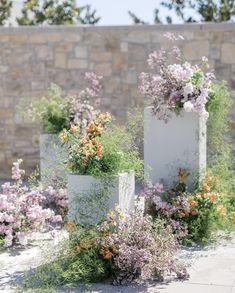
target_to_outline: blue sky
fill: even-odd
[[[128,14],[128,10],[130,10],[143,20],[149,23],[153,23],[154,15],[154,9],[158,6],[161,1],[159,0],[77,0],[77,4],[80,6],[85,6],[83,5],[91,4],[93,8],[97,9],[97,16],[101,16],[101,20],[98,25],[128,25],[133,24],[131,19]],[[22,7],[23,0],[13,0],[15,9],[15,14],[19,15]],[[166,9],[161,8],[161,14],[160,16],[164,19],[166,15]],[[176,17],[173,17],[174,21],[176,20]]]
[[[154,9],[156,8],[157,4],[161,0],[89,0],[78,0],[78,5],[81,6],[88,4],[92,4],[92,7],[97,9],[97,15],[101,16],[102,18],[99,24],[102,25],[125,25],[132,24],[132,21],[128,14],[128,10],[130,10],[147,22],[152,23],[154,18],[153,13]]]

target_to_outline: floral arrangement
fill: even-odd
[[[135,147],[131,137],[127,134],[125,127],[117,127],[111,125],[112,118],[110,114],[106,112],[97,114],[95,119],[89,123],[83,132],[81,132],[79,126],[74,125],[73,124],[69,130],[64,129],[60,134],[61,142],[67,147],[68,155],[67,166],[70,171],[76,173],[83,175],[105,176],[106,175],[115,175],[121,172],[132,170],[136,170],[138,172],[142,167],[142,161],[139,159],[138,154],[137,147]]]
[[[187,277],[186,270],[178,265],[175,256],[178,246],[170,226],[165,227],[161,221],[153,222],[151,216],[143,216],[141,212],[137,211],[130,215],[123,215],[117,207],[116,210],[110,212],[107,218],[97,229],[103,234],[100,240],[101,246],[101,252],[104,258],[112,261],[116,275],[114,283],[116,285],[129,283],[136,279],[140,281],[148,280],[154,278],[162,279],[167,274],[175,273],[179,277]]]
[[[52,261],[37,269],[36,273],[31,278],[31,286],[56,286],[75,285],[82,282],[89,283],[99,282],[105,280],[109,280],[115,285],[121,285],[130,283],[134,281],[140,282],[145,280],[158,279],[162,280],[166,276],[181,278],[187,278],[188,274],[183,263],[179,262],[176,257],[178,249],[178,244],[171,230],[170,226],[166,227],[161,220],[153,221],[152,216],[145,216],[137,210],[130,215],[123,214],[118,206],[107,215],[106,219],[97,226],[89,227],[85,228],[72,221],[68,222],[66,226],[70,236],[69,241],[64,243],[56,259],[53,254]]]
[[[101,77],[92,72],[87,72],[85,75],[85,79],[90,85],[76,95],[70,96],[63,96],[60,87],[55,84],[52,84],[47,93],[48,94],[40,99],[36,98],[32,98],[29,110],[27,110],[27,114],[32,120],[40,123],[41,128],[44,133],[58,133],[65,129],[69,129],[71,125],[79,125],[81,131],[85,128],[90,121],[93,120],[98,112],[97,108],[100,103],[100,93],[102,88],[100,83]],[[21,107],[25,109],[25,104]]]
[[[224,204],[224,200],[219,193],[215,190],[216,178],[214,175],[209,172],[206,177],[200,189],[194,193],[191,194],[187,192],[185,183],[184,182],[187,176],[187,171],[183,169],[179,169],[179,181],[173,189],[169,190],[165,190],[162,184],[158,183],[154,185],[149,184],[143,192],[142,195],[148,198],[149,205],[148,206],[148,212],[152,215],[166,220],[166,223],[171,225],[172,229],[178,240],[183,240],[184,243],[191,243],[192,241],[201,243],[209,241],[213,227],[211,227],[212,223],[215,223],[217,218],[222,218],[226,216],[226,209]]]
[[[14,183],[7,182],[2,185],[2,192],[0,195],[0,239],[4,240],[4,245],[8,247],[17,242],[22,245],[27,245],[27,240],[31,232],[40,230],[44,227],[45,223],[62,223],[62,215],[56,213],[50,208],[45,206],[46,195],[42,188],[38,187],[31,188],[24,185],[22,179],[25,173],[25,171],[19,167],[23,160],[20,159],[13,163],[12,172],[12,178]],[[46,192],[54,196],[53,203],[56,211],[67,207],[67,196],[64,190],[59,190],[59,196],[55,195],[56,191],[49,188]]]
[[[139,89],[142,94],[151,99],[153,111],[154,114],[156,114],[158,119],[167,121],[170,117],[169,110],[179,113],[183,109],[187,112],[195,112],[207,119],[209,115],[207,108],[207,104],[209,100],[209,96],[211,91],[211,83],[214,78],[214,75],[212,71],[206,72],[204,71],[209,67],[207,57],[202,57],[202,66],[197,65],[193,65],[188,62],[184,61],[180,50],[178,46],[174,45],[174,42],[184,38],[181,36],[176,36],[170,33],[163,35],[171,41],[171,49],[168,51],[162,48],[158,51],[153,52],[149,55],[148,64],[153,72],[151,73],[141,73],[140,78],[141,83]]]

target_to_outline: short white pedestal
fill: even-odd
[[[69,220],[74,220],[81,224],[96,224],[107,214],[109,210],[115,208],[116,205],[119,205],[123,212],[129,212],[133,211],[135,202],[135,180],[134,171],[129,173],[122,173],[116,176],[107,182],[99,178],[86,175],[69,174],[68,177],[69,210],[68,212]]]
[[[185,168],[190,174],[186,180],[189,190],[193,190],[195,187],[195,183],[202,178],[206,167],[206,121],[197,114],[195,113],[186,113],[183,110],[179,117],[172,112],[172,118],[166,123],[153,115],[151,107],[146,107],[144,114],[144,153],[145,179],[149,179],[154,183],[159,182],[163,182],[165,186],[169,188],[173,187],[174,183],[178,181],[178,174],[179,168]]]
[[[59,138],[57,134],[41,134],[40,137],[40,169],[41,181],[43,185],[46,185],[51,184],[51,181],[56,179],[63,180],[66,182],[67,178],[67,174],[66,167],[64,163],[66,155],[62,147],[61,148],[61,143]]]

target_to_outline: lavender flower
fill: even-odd
[[[153,113],[156,114],[158,119],[167,121],[170,117],[169,110],[177,110],[177,112],[183,108],[187,112],[195,112],[206,119],[209,117],[206,107],[211,89],[211,82],[214,78],[213,72],[204,73],[202,68],[197,65],[193,65],[188,62],[183,62],[180,50],[177,46],[171,47],[169,51],[161,49],[150,54],[147,61],[151,69],[156,71],[152,73],[148,73],[142,72],[140,76],[140,84],[139,89],[142,94],[151,99],[152,103]],[[176,36],[171,33],[167,33],[164,35],[169,41],[173,42],[184,39],[180,36]],[[202,65],[208,67],[207,58],[203,56],[202,61]]]

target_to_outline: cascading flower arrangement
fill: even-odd
[[[186,170],[179,168],[179,181],[171,190],[165,190],[163,185],[160,182],[153,185],[149,183],[142,192],[141,195],[148,199],[148,212],[155,217],[158,217],[165,220],[171,227],[178,240],[188,243],[195,242],[202,243],[208,241],[211,235],[212,229],[211,223],[215,222],[217,220],[225,218],[226,214],[226,209],[224,200],[220,193],[216,191],[216,181],[217,179],[212,173],[208,172],[201,187],[193,193],[188,193],[185,181],[188,174]]]
[[[103,153],[103,148],[102,144],[99,139],[103,132],[107,129],[107,125],[111,122],[111,115],[108,113],[99,113],[97,117],[88,124],[85,130],[81,132],[80,126],[74,126],[73,124],[69,130],[64,129],[60,136],[62,143],[68,143],[68,152],[69,154],[67,162],[68,169],[74,172],[78,172],[81,174],[87,174],[92,167],[96,167],[100,163]]]
[[[13,183],[5,182],[2,186],[2,191],[0,194],[0,239],[3,243],[5,247],[9,247],[17,242],[22,245],[26,245],[31,232],[41,230],[46,223],[61,223],[63,214],[58,214],[62,209],[66,209],[67,205],[67,194],[65,189],[56,190],[51,187],[44,191],[41,187],[29,187],[23,184],[22,179],[25,173],[25,171],[19,167],[23,161],[20,159],[13,163],[12,174]],[[50,197],[50,203],[47,202]],[[52,202],[54,210],[51,207]]]
[[[151,99],[153,113],[157,116],[158,119],[167,121],[171,117],[170,112],[171,111],[178,113],[183,109],[187,112],[195,112],[206,119],[210,116],[207,110],[207,104],[209,100],[209,95],[211,91],[211,82],[215,77],[212,71],[206,71],[209,67],[207,57],[202,57],[202,65],[193,65],[188,62],[184,61],[180,50],[178,46],[174,45],[174,42],[184,38],[181,36],[176,36],[171,33],[167,33],[164,35],[171,43],[171,49],[169,50],[161,49],[150,54],[147,62],[153,72],[149,73],[142,72],[140,76],[140,92],[147,97]]]

